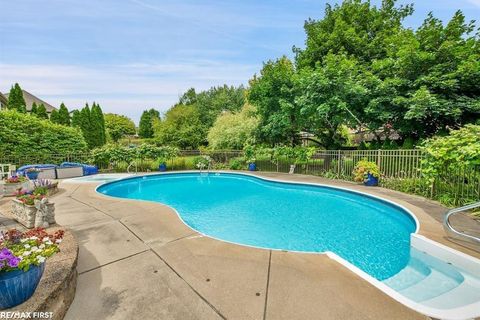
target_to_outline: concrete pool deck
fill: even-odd
[[[324,255],[287,252],[252,248],[219,241],[201,235],[184,225],[173,210],[161,204],[105,197],[95,192],[95,183],[61,184],[62,191],[52,199],[56,204],[57,222],[71,229],[76,236],[80,247],[78,263],[78,282],[76,295],[65,319],[428,319],[391,298],[340,264]],[[447,239],[438,220],[446,209],[435,203],[421,198],[381,188],[369,188],[350,183],[309,176],[274,173],[259,173],[259,175],[276,179],[317,183],[345,187],[379,196],[398,203],[411,210],[420,221],[420,234],[476,257],[480,254]],[[476,231],[480,230],[480,224],[466,217],[458,217],[457,225]]]

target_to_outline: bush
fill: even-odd
[[[246,168],[246,164],[243,158],[237,157],[239,158],[234,158],[230,159],[228,167],[232,170],[241,170]]]
[[[29,114],[25,114],[10,110],[0,111],[0,136],[2,156],[25,157],[35,157],[38,161],[53,162],[53,154],[60,154],[65,155],[87,151],[87,145],[81,132],[79,129],[56,124],[47,120],[43,120]]]

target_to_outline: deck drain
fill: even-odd
[[[210,282],[210,279],[208,278],[207,277],[206,282]]]
[[[153,273],[158,273],[158,270],[154,270]]]
[[[260,293],[258,292],[257,291],[256,296],[260,296]]]

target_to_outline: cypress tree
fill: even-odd
[[[58,111],[55,109],[53,109],[50,115],[50,121],[57,124],[61,124],[60,121],[60,119]]]
[[[43,103],[38,107],[37,112],[37,117],[41,118],[42,119],[49,119],[48,114],[45,107]],[[33,109],[33,106],[32,107]]]
[[[26,113],[26,103],[23,96],[23,92],[21,88],[18,83],[15,83],[15,85],[11,87],[8,98],[7,107],[10,109],[14,109],[20,112],[25,113]]]
[[[100,146],[104,145],[106,141],[105,124],[103,113],[100,106],[97,104],[95,102],[92,106],[91,115],[91,121],[92,129],[95,134],[94,139],[95,146]]]
[[[67,108],[66,107],[63,102],[62,102],[59,109],[58,114],[59,123],[66,126],[70,126],[70,115]]]
[[[37,106],[35,102],[33,102],[32,105],[30,112],[32,116],[33,115],[37,116],[38,110]]]
[[[92,149],[96,146],[95,139],[95,134],[94,129],[92,125],[90,107],[89,109],[88,102],[85,107],[80,111],[80,127],[83,133],[85,139],[90,149]]]
[[[74,110],[72,114],[71,122],[71,126],[74,127],[81,127],[81,114],[79,110]]]
[[[153,136],[153,130],[151,113],[148,111],[144,111],[140,119],[139,126],[139,136],[142,138],[152,138]]]

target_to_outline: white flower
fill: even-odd
[[[34,236],[33,236],[28,239],[32,240],[38,240],[38,237]]]
[[[44,249],[45,247],[45,243],[44,245],[43,243],[39,245],[40,250],[41,249]]]
[[[23,243],[27,241],[28,239],[21,238],[23,239],[19,240]]]
[[[29,244],[25,244],[24,247],[24,248],[29,249],[31,246]]]
[[[49,240],[44,243],[47,245],[52,245],[53,243]]]
[[[31,251],[36,251],[39,249],[37,248],[39,247],[35,246],[31,248]]]
[[[45,237],[41,240],[44,242],[46,242],[50,240],[49,237]]]
[[[62,241],[62,239],[57,239],[55,242],[58,244],[60,244]]]
[[[46,258],[42,256],[37,256],[37,259],[39,263],[41,263],[45,262]]]
[[[27,256],[31,254],[31,252],[29,251],[25,251],[23,254],[23,256]]]

